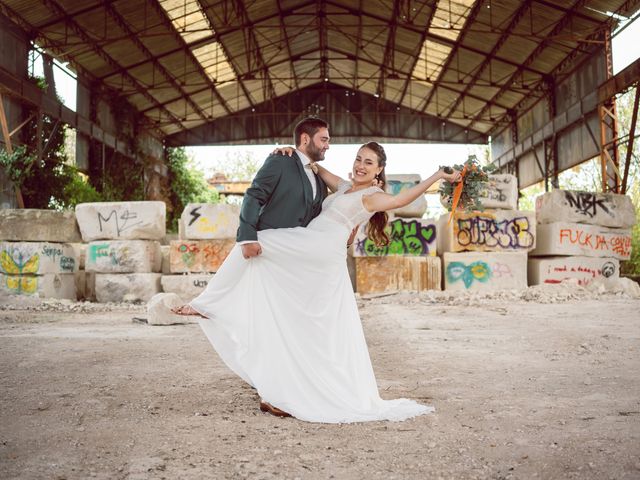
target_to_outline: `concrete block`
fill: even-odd
[[[508,174],[495,174],[489,176],[489,180],[487,184],[487,188],[483,190],[479,198],[484,208],[497,209],[517,210],[518,200],[518,190],[517,179],[514,175]],[[451,205],[451,196],[441,196],[440,200],[442,205],[448,209]]]
[[[390,237],[390,245],[378,247],[366,234],[366,224],[362,224],[354,240],[353,256],[436,256],[436,221],[432,219],[413,218],[395,218],[388,221],[386,230]]]
[[[172,273],[188,273],[213,272],[217,271],[220,266],[235,245],[235,240],[229,239],[225,240],[186,240],[172,241],[170,247],[170,269]]]
[[[386,192],[395,195],[406,189],[410,188],[421,182],[421,178],[419,174],[391,174],[386,176],[386,184],[385,188]],[[389,212],[398,217],[415,218],[419,218],[423,216],[427,208],[427,202],[423,194],[408,205],[391,211]]]
[[[18,295],[37,296],[43,298],[50,298],[76,300],[77,298],[74,273],[64,273],[58,274],[52,273],[48,273],[43,275],[12,275],[0,274],[0,292],[5,294],[14,295]]]
[[[171,309],[184,305],[185,302],[175,293],[158,293],[151,298],[147,304],[147,323],[150,325],[166,325],[192,323],[197,323],[199,317],[195,316],[191,316],[177,315],[171,312]]]
[[[441,290],[441,262],[439,257],[418,257],[396,256],[387,256],[385,257],[355,257],[356,277],[356,288],[358,293],[362,294],[379,293],[388,291],[405,290],[421,291],[426,290]]]
[[[181,220],[183,224],[183,238],[190,239],[220,239],[235,238],[239,224],[239,219],[240,207],[236,205],[219,204],[193,203],[187,205],[181,216]]]
[[[165,274],[169,274],[171,273],[170,266],[170,245],[161,245],[161,252],[162,260],[161,273]]]
[[[605,278],[618,278],[620,273],[619,268],[619,259],[611,258],[577,256],[569,257],[557,257],[529,258],[528,269],[528,279],[529,285],[554,284],[570,281],[576,281],[580,285],[587,285],[596,279]]]
[[[143,273],[115,274],[95,273],[95,288],[97,301],[101,303],[131,301],[129,302],[140,301],[147,302],[156,294],[161,291],[161,273]]]
[[[164,202],[158,201],[139,201],[135,202],[105,202],[80,204],[76,206],[76,215],[82,236],[83,241],[88,242],[107,239],[120,240],[131,240],[135,239],[150,240],[160,240],[165,236],[166,206]]]
[[[445,291],[492,291],[506,289],[523,289],[527,287],[527,252],[469,252],[457,253],[447,252],[443,254],[444,267]]]
[[[611,257],[623,260],[629,259],[631,254],[631,230],[607,228],[595,225],[561,222],[537,225],[537,241],[536,248],[531,252],[531,256],[564,255],[598,257]]]
[[[76,256],[76,252],[71,244],[43,242],[0,242],[0,273],[13,274],[27,274],[40,275],[48,273],[72,273],[78,271],[79,263]]]
[[[449,212],[439,218],[437,232],[438,252],[484,251],[489,252],[526,252],[535,248],[536,240],[536,225],[534,212],[513,210],[487,210],[470,212],[456,211],[449,224]]]
[[[184,303],[188,303],[204,291],[209,281],[212,277],[212,274],[187,274],[185,275],[163,275],[161,279],[162,291],[168,293],[175,293],[182,299]]]
[[[56,242],[62,243],[81,242],[80,232],[76,221],[76,216],[73,212],[67,211],[62,212],[50,210],[32,209],[0,209],[0,240],[13,241]]]
[[[159,241],[137,240],[103,240],[92,242],[88,244],[85,270],[103,273],[141,273],[160,272],[162,265],[161,247]]]
[[[629,196],[612,193],[599,193],[563,190],[553,190],[536,197],[536,215],[538,223],[568,222],[573,223],[580,223],[627,229],[636,224],[636,212]]]

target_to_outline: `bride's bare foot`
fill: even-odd
[[[203,318],[207,318],[194,309],[194,308],[187,304],[179,307],[171,308],[171,312],[178,315],[187,316],[199,316]]]

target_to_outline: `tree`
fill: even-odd
[[[219,203],[219,194],[209,186],[202,171],[197,166],[192,157],[188,156],[184,147],[179,147],[175,148],[167,148],[166,153],[166,161],[169,173],[171,208],[167,216],[167,229],[172,232],[177,232],[178,228],[178,221],[186,205],[190,203]]]
[[[207,170],[211,177],[217,174],[222,174],[226,177],[228,181],[251,181],[262,164],[262,162],[255,159],[253,153],[246,151],[244,152],[236,151],[234,152],[226,152],[225,159],[217,159],[213,160]]]

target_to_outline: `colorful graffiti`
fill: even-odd
[[[629,233],[616,235],[618,234],[609,233],[605,234],[591,233],[581,229],[571,228],[560,229],[559,236],[560,245],[570,244],[578,246],[582,248],[597,251],[610,251],[623,257],[628,258],[631,253],[631,237]]]
[[[24,293],[31,294],[37,292],[38,283],[38,278],[34,275],[38,272],[40,259],[39,254],[35,254],[26,259],[23,257],[22,253],[18,253],[17,258],[12,257],[7,251],[0,252],[0,265],[3,272],[9,274],[5,276],[5,282],[7,289],[13,293],[19,294]]]
[[[379,256],[398,255],[425,256],[436,253],[432,252],[435,245],[436,233],[436,229],[434,224],[423,225],[419,220],[412,220],[396,219],[388,223],[386,231],[390,238],[389,244],[385,246],[376,246],[374,242],[367,237],[356,242],[356,251],[363,256]]]
[[[485,283],[489,281],[492,277],[493,272],[489,265],[485,262],[479,261],[473,262],[468,265],[462,262],[455,261],[447,264],[446,275],[447,281],[450,283],[455,283],[459,281],[462,281],[467,289],[471,287],[475,281]]]
[[[528,217],[522,216],[510,219],[498,220],[494,216],[479,214],[463,218],[457,218],[454,224],[454,234],[459,245],[463,247],[476,246],[492,248],[499,247],[505,249],[521,250],[531,248],[534,244],[534,238]]]

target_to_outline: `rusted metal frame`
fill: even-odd
[[[155,103],[170,118],[174,119],[181,129],[186,130],[186,128],[174,114],[164,107],[160,105],[158,101],[151,95],[147,91],[141,83],[126,71],[121,74],[136,88],[139,93],[152,103]],[[90,45],[97,55],[101,57],[110,65],[114,68],[119,68],[119,64],[106,52],[94,45],[93,41],[75,21],[72,19],[66,24],[74,30],[76,34],[82,38]],[[59,15],[65,13],[63,8],[58,4],[56,0],[41,0],[49,9],[53,9]]]
[[[108,6],[117,1],[118,0],[101,0],[98,4],[83,8],[73,13],[66,13],[62,16],[50,21],[40,25],[34,26],[37,30],[43,30],[59,23],[63,23],[73,19],[79,16],[99,8]]]
[[[9,133],[10,137],[14,135],[23,127],[30,121],[35,117],[37,112],[33,112],[32,114],[28,116],[26,120],[25,120],[21,123]]]
[[[383,57],[382,65],[380,65],[380,74],[378,84],[375,91],[381,96],[384,96],[385,86],[385,78],[388,74],[388,66],[391,65],[391,70],[395,75],[395,41],[397,26],[397,19],[400,15],[400,2],[396,1],[393,4],[393,8],[391,20],[387,30],[388,34],[387,40]]]
[[[619,171],[618,138],[618,125],[615,96],[610,96],[600,107],[601,151],[601,161],[603,185],[603,191],[611,190],[618,193],[620,189],[621,176]],[[611,33],[610,29],[604,32],[605,50],[605,64],[607,76],[607,80],[613,79],[613,61],[612,56]],[[608,168],[610,162],[614,175],[609,175]],[[611,134],[611,141],[607,143],[607,133]],[[613,153],[608,153],[610,148]]]
[[[428,39],[448,46],[454,48],[458,42],[444,37],[428,32],[428,24],[425,29],[408,24],[402,24],[400,27],[424,36],[424,40]],[[388,23],[388,19],[370,12],[362,12],[353,10],[354,15],[360,15],[377,20],[384,24]],[[486,52],[468,45],[459,45],[460,49],[466,50],[481,56],[486,56]],[[496,56],[494,59],[511,66],[522,67],[519,63],[505,58]],[[541,76],[546,72],[539,71],[528,66],[524,66],[523,69],[529,72]],[[345,6],[330,0],[325,0],[325,3],[341,8],[345,9]]]
[[[250,57],[249,52],[251,52],[258,71],[263,74],[263,96],[265,101],[275,96],[275,89],[269,75],[269,68],[262,55],[260,45],[255,35],[253,28],[248,28],[243,31],[246,48],[246,54],[248,66],[250,71]],[[236,0],[236,6],[238,15],[248,23],[250,23],[247,10],[242,0]],[[236,70],[236,76],[243,89],[243,91],[253,109],[255,106],[249,93],[242,82],[242,79]],[[221,41],[220,44],[231,64],[233,59],[228,53],[224,45]],[[255,49],[250,47],[255,45]]]
[[[13,149],[6,115],[4,107],[4,102],[2,93],[0,91],[0,124],[2,132],[6,150],[10,155],[13,153]],[[16,201],[18,208],[24,208],[25,206],[23,197],[20,188],[15,184],[14,187],[16,197]]]
[[[531,7],[532,0],[527,0],[522,2],[511,18],[506,28],[502,31],[501,35],[488,54],[486,55],[487,59],[481,63],[474,73],[468,85],[444,115],[445,117],[451,114],[464,100],[465,96],[475,84],[478,79],[490,64],[493,57],[502,47],[525,14]],[[444,67],[440,74],[441,78],[445,72]],[[483,2],[477,2],[476,5],[481,5]],[[462,37],[458,41],[463,42]],[[450,55],[449,59],[452,59],[453,55]],[[432,96],[428,97],[430,101]],[[425,110],[426,108],[428,104],[425,104]]]
[[[327,26],[326,17],[326,7],[323,0],[317,0],[316,5],[316,19],[318,28],[320,59],[320,76],[323,80],[328,78],[327,53],[327,43],[326,30]]]
[[[457,55],[461,47],[467,32],[463,30],[453,43],[451,50],[441,69],[437,79],[431,83],[434,85],[429,94],[422,105],[418,105],[417,110],[424,112],[426,111],[431,101],[435,95],[437,87],[437,81],[443,78],[448,71],[454,59]],[[469,22],[473,22],[481,10],[483,2],[477,1],[474,5],[465,22],[465,26],[469,24]],[[429,24],[425,29],[429,30]],[[486,58],[486,53],[482,55]],[[491,61],[488,57],[486,61]]]
[[[176,91],[181,92],[182,96],[191,107],[203,120],[208,117],[191,98],[189,94],[178,84],[171,73],[155,58],[152,53],[136,36],[136,32],[134,32],[126,21],[121,15],[111,4],[107,4],[104,9],[111,16],[118,26],[130,36],[130,40],[147,58],[152,59],[153,65],[170,84]],[[185,118],[187,116],[185,112]]]
[[[227,104],[226,99],[223,98],[218,91],[215,85],[204,70],[200,62],[196,59],[191,50],[194,45],[187,45],[183,38],[179,34],[174,27],[166,12],[162,8],[156,0],[150,0],[149,5],[155,9],[157,15],[166,27],[173,35],[176,41],[181,47],[185,54],[191,61],[195,65],[196,69],[208,84],[214,95],[223,108],[230,115],[232,111]],[[208,114],[206,118],[211,118]],[[189,96],[194,95],[191,92]],[[166,105],[165,101],[162,105]],[[205,18],[209,21],[208,17]]]
[[[538,4],[542,5],[548,8],[554,9],[562,12],[566,14],[569,10],[565,7],[562,6],[555,3],[544,0],[533,0]],[[600,25],[602,22],[592,17],[581,12],[574,12],[574,16],[578,17],[584,20]]]
[[[358,27],[356,35],[356,53],[359,49],[359,45],[361,45],[363,37],[362,36],[363,28],[362,15],[358,15]],[[353,82],[352,88],[356,91],[359,87],[358,80],[360,75],[359,74],[359,57],[356,55],[354,60],[355,66]],[[359,0],[358,9],[360,11],[362,10],[363,0]]]
[[[476,114],[469,124],[470,128],[475,123],[480,116],[484,114],[507,89],[510,84],[516,79],[518,75],[522,74],[525,68],[537,58],[547,47],[545,43],[543,42],[536,47],[522,63],[511,76],[507,83],[505,83],[491,99],[487,101],[478,114]],[[563,30],[571,19],[573,11],[581,7],[587,0],[576,0],[564,16],[558,21],[549,34],[551,36]]]
[[[629,170],[635,138],[635,133],[637,122],[638,112],[640,100],[640,81],[636,85],[636,89],[633,108],[628,140],[627,145],[627,149],[624,168],[624,172],[622,182],[620,189],[620,194],[626,194]]]
[[[279,14],[281,29],[281,31],[283,34],[286,47],[292,75],[296,91],[299,89],[299,83],[295,74],[295,69],[293,61],[293,56],[290,45],[289,38],[286,27],[285,22],[285,15],[281,7],[281,0],[276,0],[276,2]]]
[[[410,66],[406,81],[403,87],[398,104],[402,106],[408,89],[412,81],[411,75],[414,70],[419,58],[419,54],[420,50],[416,51],[418,52],[413,51],[412,55],[414,59]],[[420,37],[418,44],[421,50],[427,38],[428,30],[431,23],[436,10],[436,2],[431,6],[431,11],[429,15],[424,29]]]

